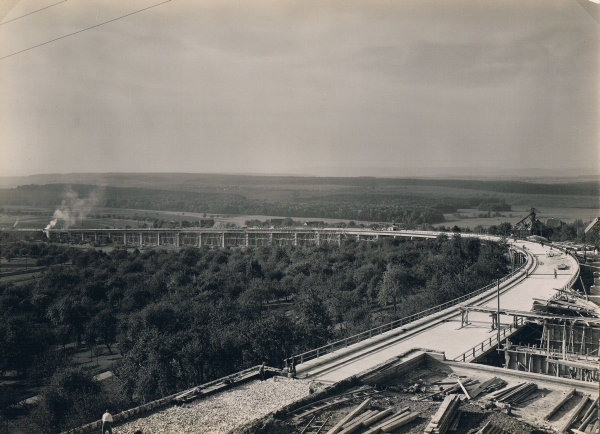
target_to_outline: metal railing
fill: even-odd
[[[374,328],[328,344],[293,356],[301,364],[305,362],[325,355],[373,337],[403,326],[456,305],[496,287],[499,281],[495,282],[457,298],[425,310]],[[530,261],[526,261],[513,271],[499,280],[500,283],[510,279],[523,271]]]
[[[455,361],[469,362],[473,360],[498,344],[498,338],[496,334],[495,335],[475,346],[453,359]],[[508,336],[517,331],[520,326],[524,325],[525,318],[521,317],[516,319],[516,322],[504,328],[500,332],[500,343]]]

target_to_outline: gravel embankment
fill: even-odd
[[[199,434],[208,433],[212,434],[225,433],[252,420],[257,419],[277,409],[308,395],[308,380],[295,380],[282,377],[275,377],[264,381],[252,381],[208,398],[199,400],[180,407],[174,406],[114,428],[114,434],[132,434],[139,429],[145,434],[177,434],[184,433]]]

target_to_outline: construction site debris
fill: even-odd
[[[491,400],[498,402],[510,404],[514,405],[525,401],[528,396],[537,390],[537,385],[534,383],[525,382],[527,383],[520,383],[514,386],[502,389],[487,395],[486,399]]]
[[[424,431],[427,434],[444,434],[447,430],[452,421],[456,415],[459,406],[461,402],[459,395],[449,395],[444,400],[438,410],[434,415]]]
[[[474,389],[472,390],[470,394],[472,399],[476,398],[490,386],[498,380],[499,380],[498,377],[492,377],[491,379],[487,380],[480,384]]]
[[[114,434],[133,434],[137,429],[145,433],[156,432],[163,434],[177,434],[185,432],[192,432],[196,434],[215,434],[226,433],[237,427],[267,414],[281,407],[308,395],[308,382],[301,380],[295,380],[279,377],[276,382],[273,378],[262,381],[252,381],[204,399],[180,406],[173,406],[113,428]]]
[[[552,297],[548,299],[544,299],[534,298],[532,309],[535,312],[546,313],[560,315],[579,316],[596,318],[600,316],[597,306],[593,303],[584,299],[583,297],[571,290],[569,291],[560,291]]]

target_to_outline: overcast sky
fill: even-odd
[[[585,168],[600,171],[598,89],[598,23],[576,0],[439,0],[289,1],[175,0],[134,15],[0,60],[0,175],[81,172],[222,172],[354,175],[402,172],[407,167],[549,168]],[[143,0],[69,0],[21,18],[58,0],[21,0],[7,10],[0,26],[0,57],[162,2]]]

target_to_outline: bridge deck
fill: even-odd
[[[469,312],[469,325],[461,329],[461,317],[459,307],[449,309],[453,312],[443,316],[433,314],[430,321],[425,320],[422,325],[400,334],[396,329],[388,332],[390,338],[383,341],[375,339],[366,340],[348,348],[328,355],[318,359],[314,359],[297,366],[297,372],[300,377],[307,376],[326,383],[335,382],[359,373],[412,348],[418,347],[445,352],[448,359],[457,357],[482,342],[496,336],[496,331],[491,330],[491,318],[489,313],[477,312]],[[548,298],[556,293],[555,289],[564,286],[578,270],[578,265],[575,259],[565,254],[559,256],[545,257],[549,247],[529,242],[519,241],[518,246],[525,246],[536,258],[530,268],[529,277],[523,277],[506,285],[501,291],[500,304],[502,309],[528,311],[532,308],[532,298]],[[492,296],[475,304],[492,308],[497,308],[497,298]],[[559,271],[556,280],[554,276],[554,268],[562,262],[570,265],[569,269]],[[512,316],[502,316],[501,326],[512,324]]]

